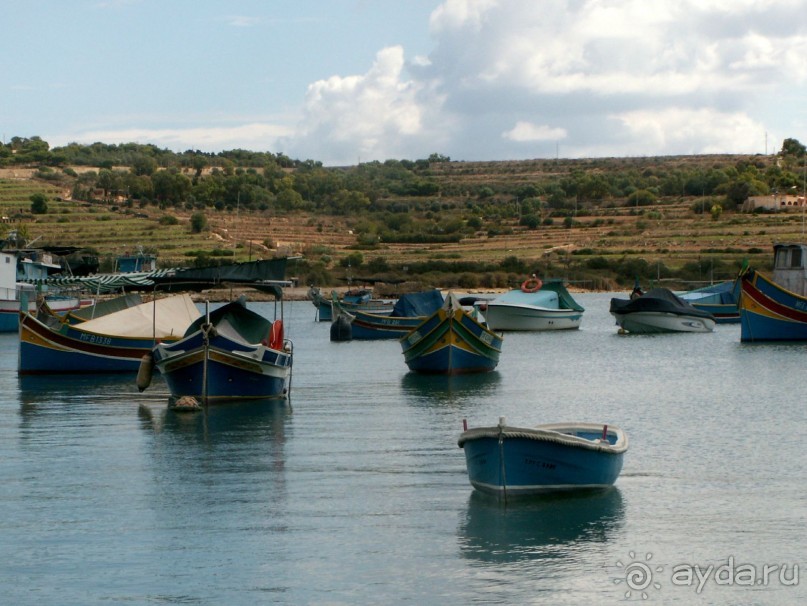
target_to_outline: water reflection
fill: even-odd
[[[138,412],[142,428],[156,433],[171,432],[209,440],[215,438],[216,434],[229,434],[228,441],[240,438],[251,440],[256,434],[268,438],[274,437],[282,439],[285,421],[291,415],[291,408],[284,399],[264,399],[227,403],[219,403],[203,406],[199,410],[191,412],[177,411],[165,404],[159,405],[141,403]]]
[[[435,401],[452,403],[469,396],[478,397],[493,393],[500,384],[501,376],[498,371],[458,375],[432,375],[409,372],[402,376],[402,390],[405,395],[414,399],[420,399],[432,404]]]
[[[539,559],[563,557],[575,550],[579,543],[605,542],[622,523],[624,515],[622,499],[618,487],[605,490],[569,493],[526,498],[512,501],[505,505],[502,501],[475,491],[471,493],[465,518],[461,521],[458,533],[461,553],[465,557],[487,562],[500,563]]]
[[[17,375],[17,384],[21,410],[24,417],[30,417],[53,406],[73,406],[77,408],[97,405],[120,404],[129,404],[161,397],[159,390],[140,394],[135,384],[135,378],[130,374],[88,375]]]

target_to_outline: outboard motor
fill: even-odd
[[[352,326],[351,319],[343,313],[338,313],[331,325],[330,336],[331,341],[352,341]]]

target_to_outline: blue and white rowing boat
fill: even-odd
[[[628,439],[619,427],[589,423],[564,423],[544,424],[529,428],[508,426],[503,416],[497,426],[466,429],[460,436],[458,444],[465,452],[470,484],[479,491],[500,496],[528,495],[559,490],[604,488],[613,485],[622,470],[624,453],[628,450]]]

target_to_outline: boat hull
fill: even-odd
[[[507,292],[486,303],[480,303],[479,307],[483,309],[487,326],[494,331],[531,331],[570,330],[579,328],[585,309],[576,302],[559,279],[552,279],[542,283],[539,291],[526,291],[522,289],[515,289]]]
[[[155,364],[163,376],[170,393],[175,398],[190,396],[201,400],[218,401],[277,398],[287,396],[291,365],[291,356],[286,352],[277,351],[261,346],[250,349],[233,350],[222,347],[223,343],[213,343],[206,349],[201,342],[191,347],[189,343],[181,343],[179,347],[159,346],[155,349]]]
[[[499,496],[531,495],[557,491],[604,488],[613,485],[622,470],[624,453],[627,449],[627,440],[618,428],[607,428],[607,440],[600,440],[604,426],[592,424],[576,424],[575,436],[565,435],[561,427],[548,425],[535,428],[496,427],[472,429],[461,434],[459,444],[464,449],[470,484],[478,491]]]
[[[174,342],[199,313],[188,295],[177,295],[123,309],[95,319],[73,324],[55,315],[45,316],[43,322],[30,313],[20,314],[18,370],[20,374],[47,373],[78,373],[137,372],[143,356],[151,351],[157,341]],[[121,334],[110,334],[111,327]]]
[[[612,313],[618,326],[624,331],[634,334],[652,334],[678,332],[704,333],[713,331],[715,324],[713,319],[662,312],[651,312],[633,312],[625,314]]]
[[[487,324],[492,330],[513,331],[541,331],[578,329],[582,321],[582,313],[574,310],[546,309],[532,306],[490,302],[486,305],[485,316]]]
[[[710,314],[714,317],[717,324],[728,324],[733,323],[735,324],[740,322],[740,314],[737,304],[715,304],[692,302],[693,307],[699,310]]]
[[[422,317],[398,317],[355,311],[350,314],[353,318],[351,322],[353,340],[368,340],[401,339],[426,319]]]
[[[19,329],[20,338],[18,368],[20,374],[49,373],[85,373],[128,372],[137,373],[142,356],[151,351],[155,341],[150,338],[122,338],[114,336],[100,335],[81,330],[80,325],[75,326],[65,325],[58,330],[52,329],[28,313],[21,316]]]
[[[748,270],[741,278],[740,314],[741,334],[741,342],[785,341],[807,341],[807,299],[783,288],[756,271]]]
[[[0,332],[18,332],[19,326],[21,303],[19,300],[0,300]],[[28,304],[28,310],[31,314],[36,311],[35,301]]]
[[[712,315],[717,324],[736,323],[740,321],[739,305],[740,289],[739,280],[727,281],[682,293],[679,297],[690,304],[696,309]]]
[[[492,371],[497,366],[501,352],[502,338],[478,322],[460,307],[450,308],[441,308],[400,341],[407,366],[414,372],[437,374],[460,374]]]
[[[357,310],[373,314],[386,315],[391,313],[393,309],[393,303],[387,300],[373,299],[369,291],[361,290],[354,294],[350,292],[344,294],[338,301],[342,310],[352,313]],[[316,318],[320,321],[332,322],[335,316],[333,309],[332,298],[325,297],[317,288],[310,288],[308,295],[317,311]],[[332,297],[336,296],[332,292]]]

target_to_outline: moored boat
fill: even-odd
[[[519,289],[513,289],[483,304],[484,314],[488,327],[493,330],[502,331],[534,331],[576,329],[581,325],[584,308],[577,303],[565,287],[562,280],[556,279],[542,281],[534,278],[524,282]]]
[[[331,322],[335,319],[335,314],[332,308],[332,301],[335,296],[344,311],[351,313],[355,311],[363,311],[369,313],[386,315],[392,312],[394,302],[390,300],[374,298],[371,290],[362,288],[354,288],[345,292],[340,296],[336,296],[336,291],[332,291],[330,298],[323,294],[318,287],[310,286],[308,296],[316,309],[316,320]]]
[[[437,374],[458,374],[491,371],[498,365],[503,338],[492,331],[462,307],[455,294],[449,292],[443,305],[414,329],[400,340],[406,364],[412,371]]]
[[[464,449],[469,479],[472,486],[481,492],[506,497],[512,495],[529,495],[561,490],[605,488],[614,484],[622,469],[624,453],[628,450],[628,437],[619,427],[590,423],[556,423],[525,427],[508,426],[503,416],[497,426],[466,429],[459,437],[458,445]]]
[[[348,312],[336,298],[331,304],[339,309],[338,317],[347,317],[350,323],[351,339],[360,340],[399,339],[409,333],[443,305],[444,297],[438,289],[426,291],[402,294],[394,304],[390,314],[378,314],[356,309]]]
[[[189,325],[201,314],[187,293],[158,299],[72,325],[66,318],[50,315],[40,318],[32,313],[20,314],[20,341],[18,368],[20,374],[55,373],[137,372],[143,355],[149,353],[157,340],[169,341],[179,339]]]
[[[740,319],[739,307],[740,285],[739,280],[730,280],[688,291],[678,295],[682,300],[686,301],[697,309],[710,313],[718,324],[731,323],[738,323]]]
[[[272,321],[247,308],[246,300],[242,297],[200,317],[190,325],[181,340],[171,343],[158,343],[153,350],[153,364],[163,376],[173,399],[177,400],[184,397],[195,398],[203,402],[284,397],[288,395],[293,355],[291,341],[285,338],[282,317]],[[142,391],[145,386],[138,384]]]
[[[636,334],[647,334],[677,332],[703,333],[713,331],[715,324],[715,319],[710,313],[697,309],[665,288],[653,288],[637,297],[628,299],[611,298],[610,311],[621,331]]]
[[[767,277],[750,267],[743,267],[739,280],[741,289],[740,304],[741,341],[746,342],[773,341],[807,341],[807,244],[775,244],[774,249],[774,264],[772,277]]]

